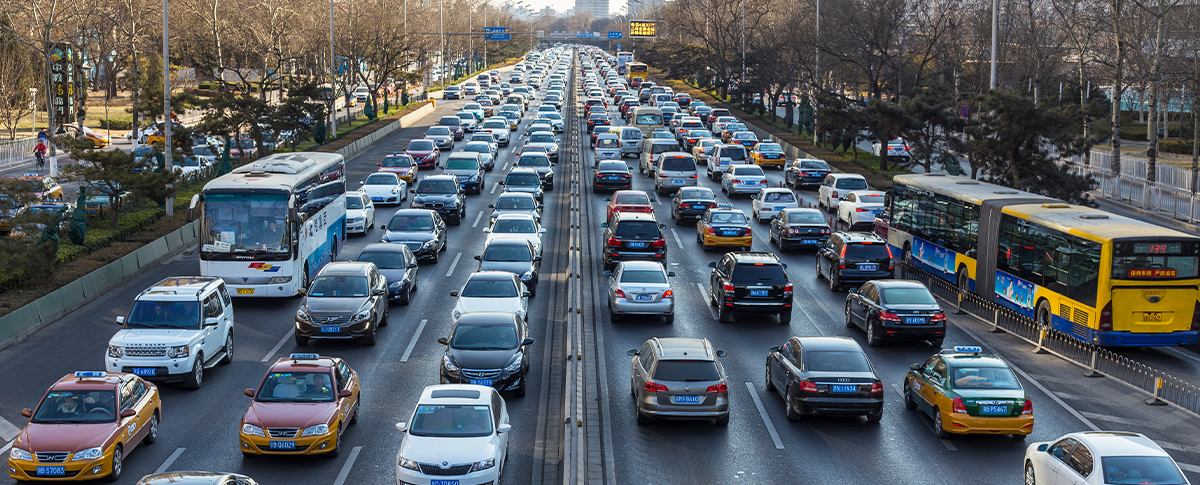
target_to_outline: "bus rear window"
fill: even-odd
[[[1187,240],[1166,241],[1122,241],[1114,243],[1113,268],[1112,279],[1146,279],[1153,280],[1195,278],[1200,267],[1200,242]]]

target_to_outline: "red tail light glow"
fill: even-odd
[[[956,397],[952,403],[952,412],[958,414],[967,414],[967,410],[963,401],[960,397]]]
[[[1030,399],[1026,399],[1023,408],[1021,412],[1022,415],[1033,415],[1033,410],[1032,402]]]
[[[716,235],[716,231],[715,228],[709,227],[707,233],[710,235]]]
[[[666,386],[658,383],[651,382],[647,382],[644,386],[644,390],[648,392],[667,392],[668,390]]]
[[[666,298],[673,298],[673,290],[667,289],[664,293],[662,297],[665,299]]]
[[[947,317],[946,317],[945,313],[940,312],[931,317],[930,321],[933,322],[942,322],[946,321]]]
[[[870,392],[873,394],[876,393],[882,393],[883,391],[883,387],[881,382],[876,382],[872,384]]]
[[[805,380],[801,380],[800,383],[801,390],[805,392],[817,392],[816,384],[810,381]]]
[[[612,246],[618,246],[621,244],[619,239],[618,241],[618,239],[614,237],[610,237],[607,242],[607,245]]]
[[[718,384],[709,386],[706,390],[707,393],[727,393],[727,384],[723,383]]]
[[[652,242],[650,246],[653,247],[664,247],[666,246],[665,239],[661,238],[659,238]]]
[[[1103,307],[1098,320],[1098,328],[1102,331],[1113,331],[1112,314],[1113,316],[1112,307],[1112,303],[1111,300]],[[1193,329],[1196,329],[1196,317],[1194,314],[1193,319]],[[1198,308],[1200,310],[1200,302],[1197,302]]]
[[[832,191],[831,196],[831,198],[838,198],[838,192],[836,191]]]
[[[897,322],[901,321],[899,317],[896,313],[883,311],[879,313],[879,318],[882,320]]]
[[[733,285],[728,283],[723,283],[722,286],[723,291],[727,292],[731,292],[735,291],[735,289]]]
[[[622,289],[616,289],[614,293],[616,297],[621,298],[626,298],[626,296]]]
[[[856,208],[856,212],[869,212],[869,210],[868,209],[860,208]]]

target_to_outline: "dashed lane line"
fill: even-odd
[[[677,245],[681,250],[683,247],[681,240],[675,228],[671,228],[670,232],[671,232]]]
[[[499,185],[499,182],[495,182],[489,192],[489,194],[494,194]]]
[[[928,417],[922,412],[918,412],[918,419],[929,428],[931,432],[936,432],[933,421],[929,419],[925,419]],[[946,447],[948,451],[958,451],[955,445],[947,439],[942,438],[938,440]],[[903,396],[903,392],[900,386],[894,383],[890,384],[898,395]]]
[[[185,450],[187,448],[179,447],[155,470],[154,474],[160,474],[166,472],[170,467]]]
[[[452,276],[455,268],[461,257],[462,252],[457,253],[450,266],[445,276],[448,277]]]
[[[482,214],[483,216],[483,211],[479,211],[471,227],[474,228],[477,226],[481,219]]]
[[[752,398],[760,416],[766,427],[775,445],[776,449],[781,450],[785,449],[784,445],[781,440],[779,435],[770,418],[754,386],[751,382],[745,382],[746,387]]]
[[[709,296],[706,289],[699,283],[695,283],[700,293],[701,300],[704,301],[712,316],[714,320],[718,319],[718,315],[716,311],[713,306],[709,304]]]
[[[400,362],[407,362],[429,319],[422,319],[419,323],[417,328],[410,342],[401,358]]]
[[[15,438],[20,432],[22,430],[3,418],[0,418],[0,440],[6,441]]]
[[[353,466],[363,446],[356,446],[352,448],[351,452],[335,480],[334,485],[344,485]]]
[[[269,361],[275,353],[279,351],[282,346],[288,341],[288,339],[293,337],[293,333],[289,330],[279,341],[259,362],[265,363]]]

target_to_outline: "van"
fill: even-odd
[[[678,143],[673,140],[661,138],[653,138],[644,140],[640,154],[639,165],[639,172],[648,176],[652,176],[653,167],[652,162],[656,159],[659,154],[680,150]]]
[[[671,151],[658,155],[654,163],[652,174],[655,186],[655,191],[660,195],[677,191],[681,187],[698,185],[698,178],[696,168],[696,162],[691,153]]]
[[[746,148],[738,144],[722,144],[713,148],[709,157],[707,164],[707,174],[710,179],[714,181],[719,180],[722,175],[731,165],[748,163],[748,157]]]
[[[618,135],[620,140],[621,158],[628,154],[636,155],[640,152],[642,140],[644,135],[640,129],[632,127],[620,127]]]
[[[631,116],[632,126],[642,131],[644,137],[649,137],[649,133],[658,128],[663,127],[663,113],[659,108],[640,106],[633,109],[633,115]]]
[[[512,104],[520,106],[522,110],[522,116],[524,110],[528,105],[526,98],[522,94],[514,92],[507,97],[504,104]]]

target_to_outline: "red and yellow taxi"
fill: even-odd
[[[742,211],[734,208],[729,204],[717,204],[715,208],[710,208],[697,220],[696,231],[696,238],[705,250],[711,247],[739,247],[749,251],[753,241],[753,236],[749,220]]]
[[[342,359],[311,354],[292,354],[288,357],[280,359],[271,366],[257,389],[247,389],[243,392],[254,399],[242,418],[239,436],[239,447],[244,455],[324,455],[332,458],[339,454],[341,437],[349,424],[355,424],[358,419],[360,390],[358,375]]]
[[[121,476],[123,459],[140,444],[151,444],[157,440],[161,410],[160,396],[155,386],[132,374],[82,371],[64,377],[51,386],[35,409],[22,409],[21,414],[31,419],[14,441],[9,453],[10,478],[20,481],[72,481],[105,478],[113,482]]]
[[[1034,419],[1032,401],[1006,362],[995,356],[982,353],[982,348],[977,346],[957,346],[952,349],[945,349],[931,357],[922,364],[913,364],[905,377],[903,388],[904,404],[909,409],[919,409],[933,419],[935,436],[945,438],[953,434],[1005,434],[1022,441],[1033,431]]]
[[[61,201],[64,195],[62,186],[52,178],[34,173],[29,173],[19,176],[3,177],[14,185],[13,189],[28,193],[34,201]]]

